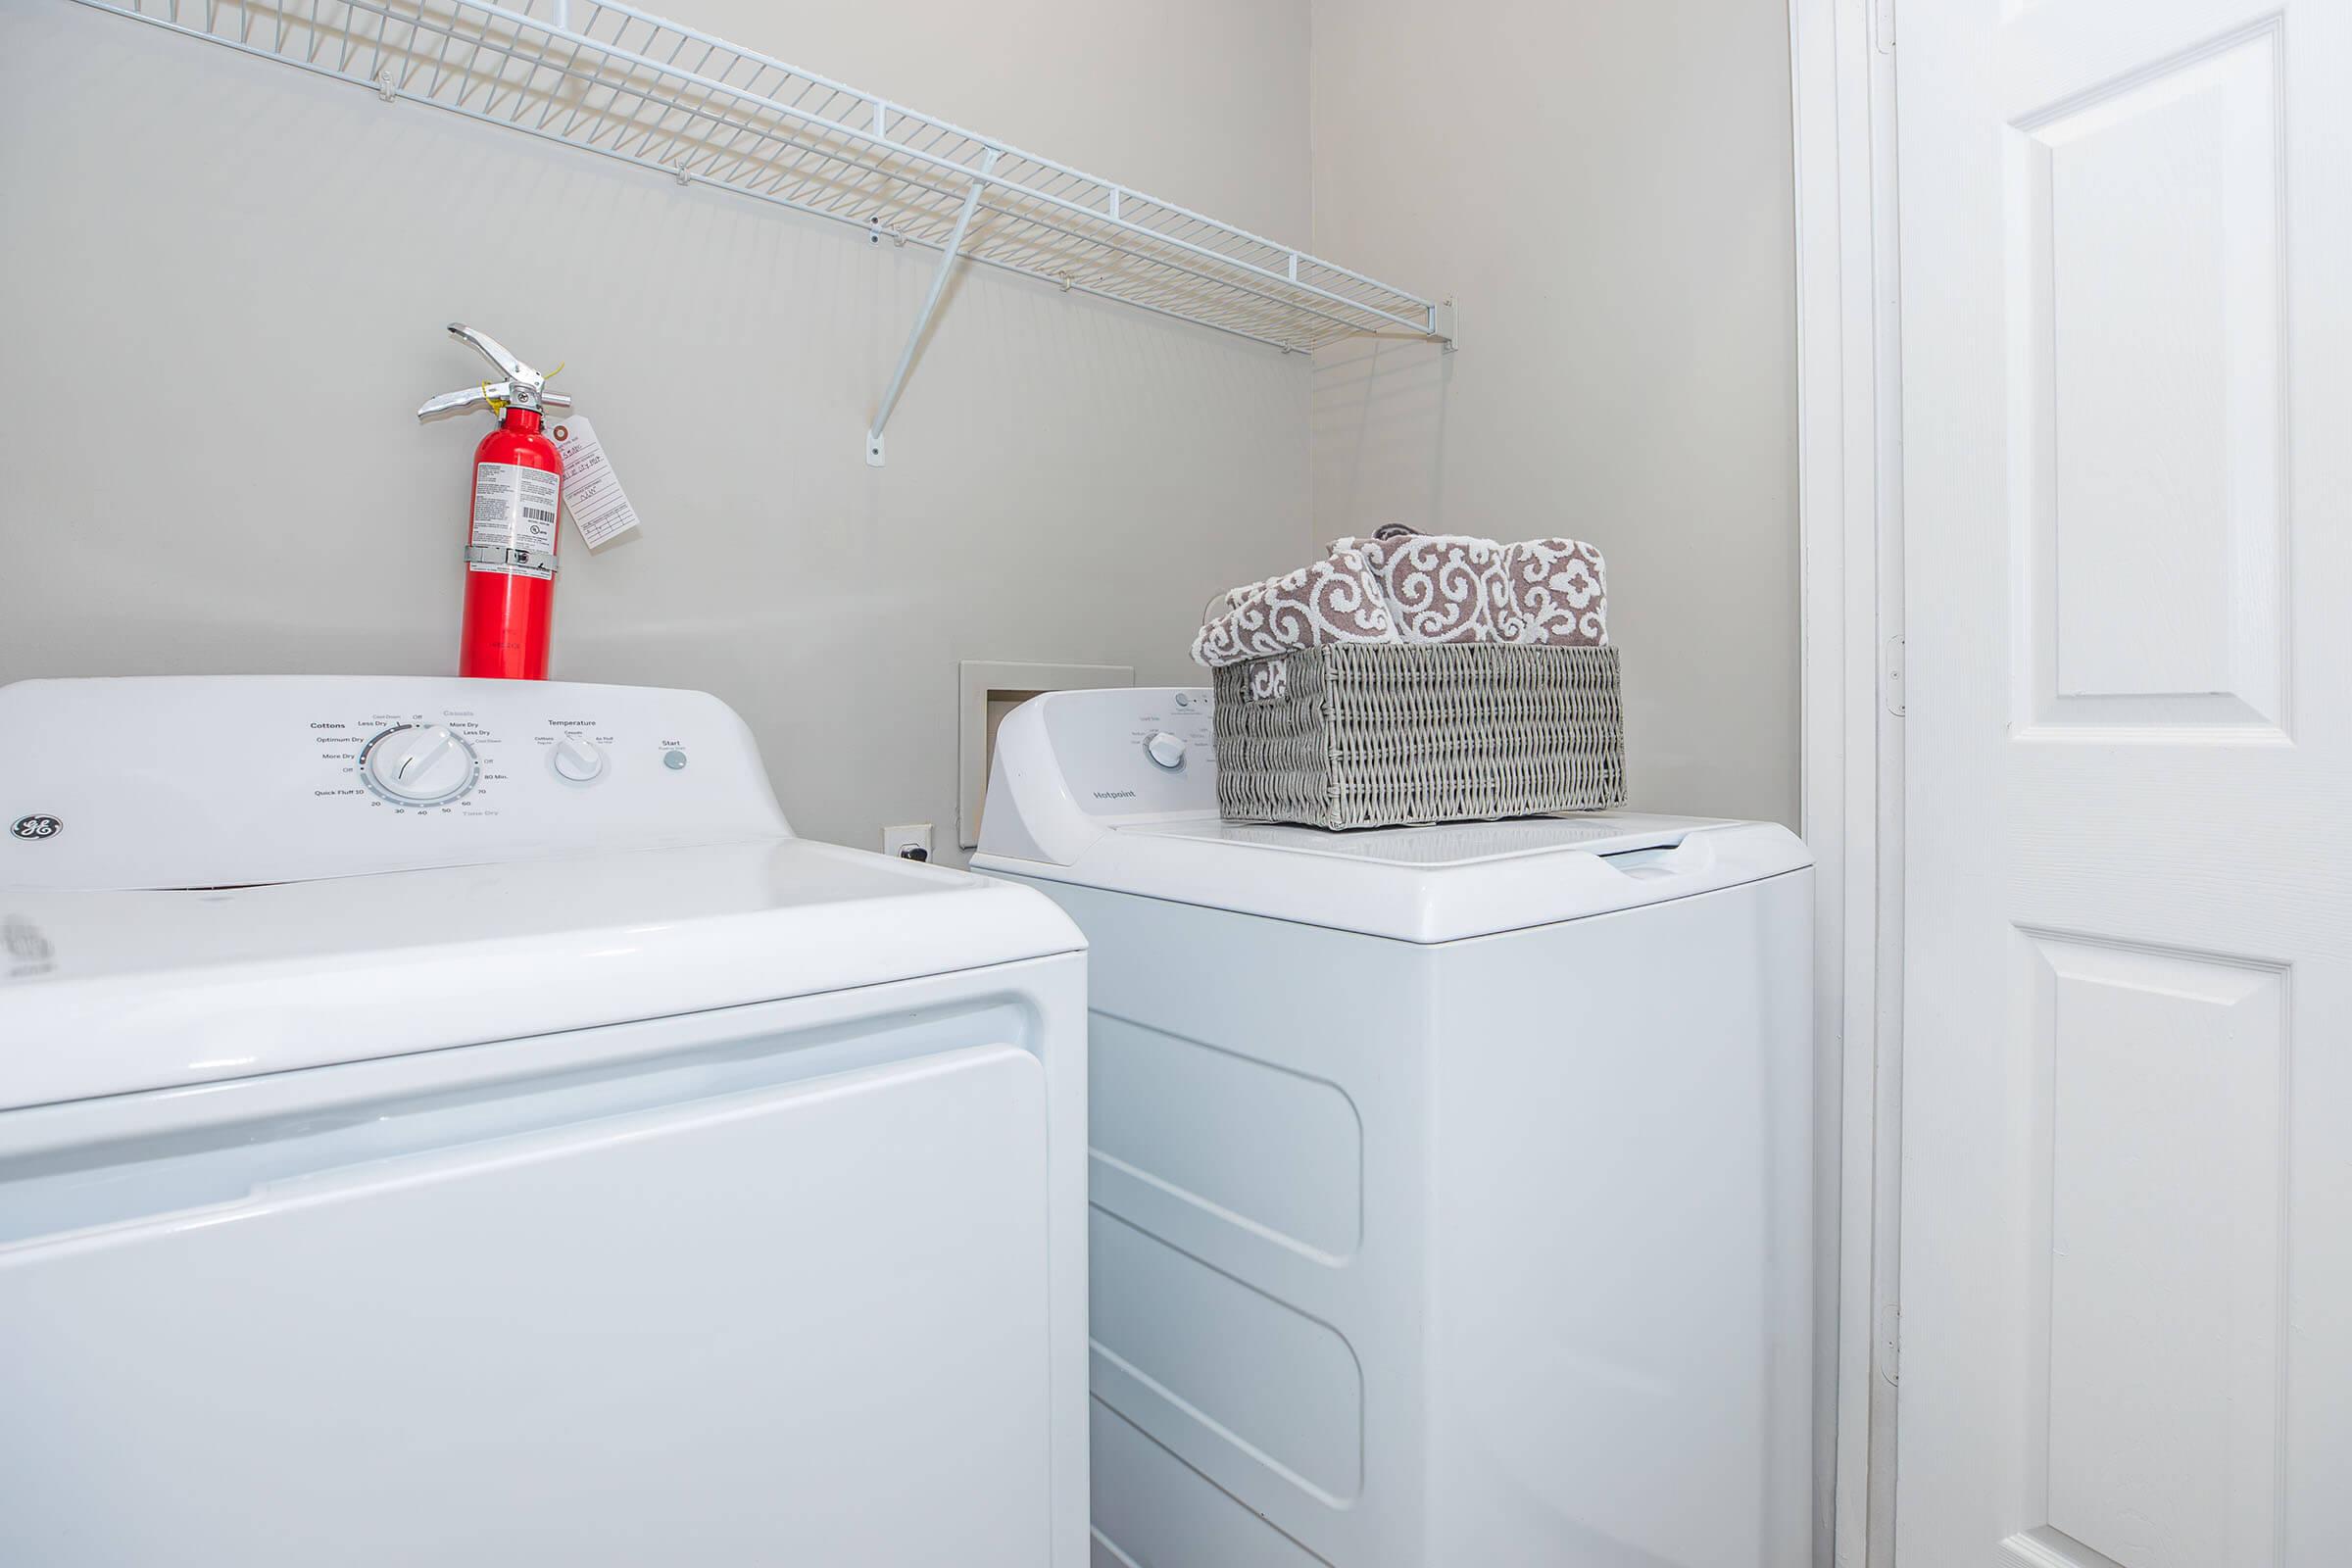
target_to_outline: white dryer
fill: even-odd
[[[1097,1568],[1802,1568],[1812,1554],[1810,861],[1781,827],[1616,813],[1340,833],[1219,821],[1208,692],[1140,689],[1048,695],[1010,713],[999,731],[977,866],[1048,892],[1090,941],[1094,1516]]]
[[[794,839],[739,718],[707,695],[606,686],[388,677],[26,681],[0,692],[0,1563],[808,1565],[812,1568],[1077,1568],[1086,1540],[1082,939],[1048,901],[1001,883]]]

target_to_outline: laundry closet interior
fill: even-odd
[[[1891,30],[1886,0],[0,0],[0,1564],[787,1564],[808,1568],[1896,1568],[1892,1311],[1901,1164],[1903,575]],[[1907,1542],[1901,1567],[2151,1568],[2113,1478],[2003,1498],[2000,1530]]]
[[[0,1560],[29,1563],[643,1562],[1163,1568],[1642,1560],[1793,1567],[1829,1539],[1828,1285],[1800,784],[1788,17],[1753,0],[1455,10],[1406,0],[624,7],[588,0],[12,0],[0,18],[6,225],[0,838]],[[1439,695],[1412,732],[1322,737],[1322,680]],[[1281,678],[1261,807],[1241,806],[1237,691]],[[1250,596],[1306,571],[1314,633]],[[1329,778],[1283,769],[1302,745],[1334,747]]]

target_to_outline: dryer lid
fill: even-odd
[[[1807,867],[1811,858],[1796,837],[1775,824],[1615,812],[1335,833],[1313,828],[1234,823],[1199,816],[1121,824],[1100,835],[1066,865],[982,854],[973,866],[1415,943],[1455,941],[1596,915],[1728,888]]]
[[[761,841],[451,867],[237,888],[109,892],[0,892],[0,1109],[539,1035],[855,988],[1076,952],[1085,944],[1065,916],[1037,894],[955,871],[786,837]]]
[[[1290,825],[1232,822],[1213,817],[1130,824],[1118,831],[1203,841],[1398,867],[1435,869],[1479,864],[1524,856],[1569,851],[1607,856],[1673,847],[1693,828],[1733,825],[1719,821],[1620,812],[1605,812],[1337,832]]]

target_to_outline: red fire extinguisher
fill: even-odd
[[[541,432],[543,408],[568,408],[570,398],[543,390],[546,378],[485,334],[457,322],[448,331],[476,349],[500,370],[502,379],[433,398],[416,411],[419,420],[478,407],[497,414],[499,425],[481,439],[474,453],[459,675],[514,679],[546,679],[553,611],[563,463],[557,446]]]

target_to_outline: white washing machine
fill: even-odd
[[[1048,901],[1002,883],[794,839],[741,720],[708,695],[604,686],[390,677],[26,681],[0,692],[0,1563],[632,1564],[1076,1568],[1086,1547],[1082,939]]]
[[[1050,893],[1090,940],[1094,1559],[1099,1568],[1801,1568],[1811,1551],[1811,1111],[1809,857],[1781,827],[1615,813],[1339,834],[1219,821],[1207,691],[1139,689],[1046,695],[1001,726],[976,865]]]

